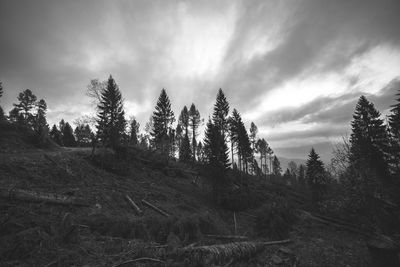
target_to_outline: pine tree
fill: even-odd
[[[185,131],[184,132],[183,137],[186,134],[190,135],[189,134],[189,129],[188,131],[189,125],[189,112],[186,106],[185,105],[181,112],[179,116],[178,123],[179,126],[180,124],[181,129]]]
[[[197,145],[196,152],[197,155],[196,155],[199,162],[204,162],[204,156],[205,158],[203,145],[201,141],[199,141]]]
[[[394,174],[398,177],[400,176],[400,89],[399,92],[395,95],[399,98],[396,99],[397,103],[391,106],[392,107],[391,112],[391,113],[388,118],[389,118],[390,139],[391,143],[391,155],[390,162],[393,169]]]
[[[229,104],[221,88],[220,88],[217,95],[216,102],[214,106],[213,117],[212,116],[213,123],[221,132],[223,136],[227,130],[228,126],[227,121],[227,117],[229,113]]]
[[[64,146],[62,138],[62,134],[57,128],[55,124],[54,124],[49,134],[51,139],[60,146]]]
[[[250,131],[250,136],[249,136],[252,147],[252,150],[255,151],[255,146],[257,138],[258,128],[254,123],[255,122],[251,122]]]
[[[197,130],[200,125],[201,122],[200,115],[199,111],[198,111],[193,103],[192,103],[188,114],[189,116],[189,126],[191,127],[192,131],[192,152],[193,160],[196,160],[196,144]]]
[[[64,131],[65,126],[65,122],[64,119],[60,119],[62,120],[59,122],[59,129],[62,134]]]
[[[383,124],[383,120],[379,118],[381,114],[375,108],[373,104],[367,100],[364,96],[361,96],[356,106],[351,125],[352,125],[352,133],[350,139],[350,164],[360,175],[365,182],[367,182],[368,177],[376,176],[384,179],[388,177],[388,162],[387,158],[388,146],[388,138],[385,125]]]
[[[169,139],[168,134],[170,131],[171,126],[175,119],[173,111],[172,112],[170,101],[165,90],[166,89],[162,89],[161,93],[158,99],[157,104],[153,113],[153,132],[151,132],[153,139],[154,144],[156,149],[160,150],[162,154],[168,154],[170,144],[169,143]]]
[[[180,124],[178,122],[175,132],[175,136],[176,134],[175,138],[177,143],[178,150],[180,150],[183,137],[184,137],[182,128]]]
[[[23,120],[27,125],[32,126],[34,118],[32,114],[31,115],[31,110],[36,106],[36,102],[37,98],[32,92],[30,89],[26,89],[18,95],[18,99],[19,103],[17,104],[13,104],[14,106],[23,117]]]
[[[35,117],[34,118],[34,123],[33,127],[36,134],[38,138],[39,143],[45,142],[44,141],[48,135],[49,131],[49,127],[47,123],[46,116],[47,106],[46,102],[42,99],[37,103],[37,113]]]
[[[299,184],[304,185],[305,183],[305,166],[302,164],[301,163],[298,169],[298,180]]]
[[[273,157],[272,166],[273,174],[276,176],[281,176],[281,172],[282,170],[281,168],[279,159],[275,156]]]
[[[225,138],[218,126],[213,124],[209,118],[206,128],[204,143],[205,157],[210,170],[212,174],[212,182],[215,196],[218,202],[227,182],[226,171],[229,166],[229,160],[228,149]]]
[[[75,137],[74,137],[72,128],[68,122],[64,126],[62,134],[63,138],[63,143],[65,147],[75,147],[76,145]]]
[[[130,144],[135,145],[139,144],[138,143],[138,136],[140,124],[133,118],[130,124]]]
[[[189,162],[191,158],[191,154],[190,143],[189,139],[188,134],[185,134],[181,142],[181,146],[179,150],[179,160],[182,162]]]
[[[107,87],[101,93],[101,100],[98,106],[97,134],[102,142],[104,146],[110,147],[115,149],[119,145],[121,144],[125,131],[126,123],[125,116],[123,108],[123,102],[121,94],[117,84],[110,74],[107,84]]]
[[[319,159],[319,155],[315,151],[313,147],[310,152],[309,157],[306,164],[307,168],[306,176],[307,182],[311,189],[314,201],[319,201],[322,197],[326,190],[327,181],[323,162]]]
[[[2,108],[0,104],[0,122],[3,121],[5,121],[6,120],[3,108]],[[3,95],[3,86],[1,80],[0,83],[0,99]]]

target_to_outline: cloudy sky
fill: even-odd
[[[53,124],[63,118],[71,122],[83,115],[92,114],[94,110],[85,94],[86,86],[92,78],[105,80],[111,73],[121,89],[128,115],[134,115],[143,126],[151,114],[161,89],[167,88],[176,117],[184,105],[196,104],[203,117],[209,117],[218,88],[223,88],[231,106],[239,110],[248,126],[253,120],[259,129],[259,136],[264,137],[280,157],[305,158],[313,145],[325,160],[329,160],[332,143],[342,136],[350,133],[349,123],[358,97],[364,93],[382,113],[386,114],[400,85],[400,4],[399,0],[340,0],[258,1],[254,0],[200,1],[146,1],[124,0],[110,1],[88,0],[76,1],[34,0],[0,0],[0,78],[5,88],[5,94],[0,101],[6,112],[10,110],[19,92],[29,87],[40,98],[44,98],[48,104],[48,121]]]

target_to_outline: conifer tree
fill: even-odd
[[[37,113],[34,119],[34,129],[39,139],[39,142],[43,142],[44,140],[48,135],[49,131],[49,127],[47,123],[46,116],[47,106],[46,102],[42,99],[37,103]]]
[[[203,145],[201,141],[199,141],[197,145],[196,154],[198,155],[196,155],[199,162],[204,162],[204,150]]]
[[[123,107],[123,102],[121,94],[117,84],[111,75],[110,75],[107,82],[107,86],[101,93],[101,100],[98,106],[97,134],[99,138],[102,142],[104,146],[110,147],[115,149],[122,141],[122,139],[125,133],[126,122]]]
[[[298,180],[299,184],[304,185],[305,183],[305,166],[302,164],[301,163],[298,169]]]
[[[135,145],[139,144],[138,143],[138,137],[140,124],[137,122],[135,118],[134,117],[131,121],[130,126],[130,144]]]
[[[396,100],[396,104],[392,105],[391,113],[388,118],[389,118],[390,139],[391,143],[391,149],[390,153],[391,155],[390,162],[393,169],[394,174],[398,176],[399,178],[400,174],[400,91],[399,89],[399,93],[396,94],[397,98]]]
[[[272,166],[273,174],[276,176],[280,176],[281,174],[282,169],[281,168],[279,159],[275,156],[273,157]]]
[[[226,171],[229,166],[229,160],[228,149],[225,138],[218,126],[213,124],[213,123],[209,118],[206,128],[204,143],[205,156],[207,164],[208,164],[212,174],[212,182],[214,190],[215,195],[217,200],[218,201],[225,186],[227,182],[226,177]]]
[[[352,131],[350,139],[350,164],[361,176],[365,183],[368,177],[376,176],[384,179],[388,177],[388,165],[387,161],[388,143],[388,138],[385,126],[382,119],[380,119],[380,113],[375,109],[374,105],[363,96],[361,96],[356,106],[351,125],[352,125]]]
[[[200,125],[201,121],[199,112],[193,103],[192,103],[188,113],[189,117],[189,125],[192,130],[192,152],[193,160],[196,160],[196,144],[197,130]]]
[[[315,151],[313,147],[310,152],[309,157],[306,164],[307,168],[306,176],[307,182],[312,192],[313,200],[316,201],[322,200],[321,199],[326,190],[327,180],[326,176],[323,162],[319,159],[319,155]]]
[[[217,95],[216,102],[214,106],[213,116],[212,117],[213,123],[221,132],[224,136],[226,132],[228,127],[227,122],[227,117],[229,113],[229,104],[221,88],[220,88]]]
[[[63,146],[62,134],[57,128],[55,124],[54,124],[49,134],[51,139],[60,146]]]
[[[189,139],[188,134],[185,134],[181,142],[181,146],[179,150],[179,160],[183,162],[189,162],[191,158],[191,154],[190,143]]]
[[[24,120],[24,118],[22,114],[19,111],[17,107],[14,107],[11,111],[10,109],[9,115],[8,117],[10,121],[14,123],[23,124]]]
[[[162,89],[161,93],[158,99],[155,109],[153,113],[153,131],[151,134],[153,138],[154,146],[155,144],[156,149],[160,150],[162,154],[168,154],[170,146],[168,132],[169,134],[171,126],[175,119],[174,114],[171,108],[170,101],[165,90],[166,89]]]
[[[73,134],[73,130],[72,128],[68,122],[66,122],[64,127],[63,130],[62,134],[63,138],[63,142],[64,146],[69,147],[75,147],[76,145],[76,143],[75,138]]]
[[[250,131],[250,136],[249,136],[252,147],[251,147],[254,152],[255,150],[255,146],[257,138],[258,131],[258,127],[253,123],[255,122],[251,122]]]
[[[65,122],[64,119],[60,119],[62,120],[59,122],[59,129],[62,134],[64,131],[65,126]]]
[[[186,106],[185,105],[181,112],[178,119],[178,125],[180,125],[181,129],[184,130],[183,137],[186,134],[190,135],[189,134],[189,112]]]
[[[183,137],[184,137],[183,132],[183,130],[180,124],[178,123],[176,127],[175,134],[176,136],[175,137],[178,149],[179,150],[180,150]]]
[[[5,117],[3,108],[2,108],[0,104],[0,121],[6,120],[5,119]],[[3,88],[1,80],[0,83],[0,99],[3,95]]]
[[[32,126],[33,122],[33,115],[31,114],[31,110],[35,107],[37,98],[32,92],[30,89],[25,90],[19,94],[17,98],[19,102],[18,104],[13,104],[16,109],[17,111],[18,109],[19,114],[22,114],[24,122],[29,125]]]

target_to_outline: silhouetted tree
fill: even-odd
[[[196,155],[199,162],[204,162],[205,158],[204,149],[203,145],[201,141],[199,141],[197,145],[196,154],[198,155]]]
[[[120,144],[125,133],[126,122],[123,107],[122,97],[118,86],[112,76],[110,75],[107,82],[107,86],[101,93],[101,100],[98,106],[97,134],[97,135],[104,145],[115,149]]]
[[[300,164],[298,170],[298,180],[299,184],[304,185],[305,183],[305,166],[302,164]]]
[[[183,137],[184,137],[183,130],[180,124],[178,123],[176,127],[175,133],[175,137],[178,149],[180,150]],[[179,153],[180,153],[179,150],[178,152]]]
[[[140,124],[137,122],[135,118],[134,117],[131,121],[130,126],[130,144],[135,145],[139,144],[138,143],[138,136]]]
[[[92,132],[89,125],[87,124],[79,124],[81,125],[77,125],[74,131],[76,139],[76,142],[78,146],[88,146],[91,144],[92,136],[93,133]]]
[[[391,145],[391,155],[390,162],[394,173],[398,178],[400,174],[400,91],[399,89],[399,93],[396,94],[397,98],[396,100],[396,104],[392,105],[391,113],[388,118],[389,120],[390,137]]]
[[[266,176],[268,172],[268,168],[266,160],[267,160],[268,145],[265,139],[263,137],[262,139],[258,139],[255,145],[256,150],[260,155],[260,160],[261,172],[265,172],[264,173]]]
[[[170,146],[170,139],[168,135],[172,124],[175,120],[174,114],[171,108],[170,101],[165,90],[166,89],[162,89],[156,105],[155,110],[153,113],[153,130],[151,134],[153,138],[156,149],[160,150],[162,154],[168,155]]]
[[[191,157],[190,141],[189,140],[188,134],[185,134],[181,142],[181,146],[179,150],[179,160],[183,162],[186,162],[190,161]]]
[[[235,145],[237,151],[238,157],[238,161],[239,169],[247,172],[248,163],[252,161],[252,154],[250,142],[248,134],[241,117],[238,111],[234,109],[231,116],[228,121],[229,121],[229,133],[231,140],[231,146],[232,144],[231,150],[233,151]]]
[[[294,180],[296,180],[296,178],[298,170],[297,164],[294,161],[290,161],[288,164],[288,165],[290,172],[291,175]]]
[[[64,127],[63,130],[62,135],[63,139],[63,143],[65,147],[75,147],[76,145],[75,137],[74,137],[72,128],[68,122],[66,122]]]
[[[107,87],[108,81],[101,81],[98,79],[92,79],[88,85],[87,84],[86,95],[89,96],[92,100],[92,104],[96,105],[96,107],[101,103],[102,99],[102,95],[103,91],[105,91]]]
[[[5,119],[4,111],[1,105],[0,106],[0,121],[4,121]],[[1,80],[0,83],[0,99],[3,95],[3,86]]]
[[[46,102],[42,99],[37,103],[37,112],[34,118],[34,123],[33,127],[37,137],[39,143],[43,143],[48,136],[49,132],[49,127],[47,123],[46,116],[47,106]]]
[[[51,139],[60,146],[62,146],[64,145],[63,142],[62,134],[57,128],[55,124],[54,124],[49,134]]]
[[[14,107],[11,111],[10,109],[9,115],[8,117],[10,121],[14,123],[23,124],[24,120],[24,118],[22,114],[20,113],[18,108],[16,107]]]
[[[280,176],[281,174],[282,169],[281,168],[279,159],[275,156],[273,157],[272,166],[272,170],[274,175],[276,176]]]
[[[64,131],[65,126],[65,122],[64,119],[60,119],[62,120],[59,122],[59,129],[62,134]]]
[[[228,127],[227,122],[227,117],[229,113],[229,104],[221,88],[220,88],[217,95],[216,102],[214,106],[213,116],[212,117],[213,123],[221,132],[224,136],[226,132]]]
[[[3,95],[3,86],[1,80],[0,83],[0,99]]]
[[[258,128],[254,123],[255,122],[251,122],[250,130],[250,134],[249,136],[253,151],[255,151],[255,145],[257,140]]]
[[[197,130],[200,125],[201,122],[200,115],[199,111],[198,111],[193,103],[192,103],[188,113],[189,117],[189,125],[192,130],[192,152],[193,160],[196,160],[196,144]]]
[[[180,124],[181,129],[184,130],[184,134],[181,136],[185,136],[183,135],[187,134],[189,135],[189,129],[188,131],[189,125],[189,112],[186,106],[185,105],[181,112],[179,116],[178,123],[179,126]]]
[[[388,177],[388,165],[387,160],[388,142],[388,138],[385,126],[382,119],[380,119],[380,113],[375,109],[374,105],[363,96],[361,96],[356,106],[351,125],[352,125],[352,131],[350,139],[350,165],[356,170],[360,177],[365,182],[370,179],[367,177],[377,176],[383,179]],[[373,183],[377,181],[369,181]],[[371,187],[375,187],[375,185],[371,185]]]
[[[327,182],[324,166],[323,162],[319,159],[319,155],[315,151],[313,147],[310,152],[309,157],[306,164],[307,168],[306,176],[307,182],[310,187],[314,201],[319,201],[322,197],[326,190]]]
[[[204,146],[206,161],[212,174],[212,182],[215,196],[218,202],[227,182],[226,171],[229,167],[229,163],[228,146],[227,148],[225,137],[220,129],[218,125],[214,125],[210,118],[207,124],[204,142]]]
[[[34,119],[31,110],[36,106],[36,102],[37,98],[32,92],[30,89],[27,89],[25,90],[19,94],[17,98],[19,102],[18,104],[14,104],[14,106],[23,117],[24,122],[31,127]]]

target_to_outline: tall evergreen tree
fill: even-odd
[[[134,145],[138,145],[138,137],[140,124],[137,122],[135,118],[134,117],[131,121],[130,126],[130,144]]]
[[[185,131],[184,132],[183,137],[186,134],[190,135],[189,134],[189,112],[186,106],[185,105],[181,112],[178,119],[178,125],[180,125],[181,129]]]
[[[351,125],[352,125],[352,133],[350,139],[350,164],[361,176],[364,181],[368,177],[375,176],[380,177],[383,179],[388,177],[388,165],[387,161],[388,143],[388,138],[385,126],[382,119],[380,119],[380,113],[375,109],[374,105],[363,96],[361,96],[356,106]]]
[[[168,154],[169,150],[170,143],[169,142],[170,138],[168,136],[172,124],[175,120],[174,114],[171,108],[170,101],[165,90],[166,89],[162,89],[161,93],[158,99],[157,104],[153,113],[153,132],[151,133],[156,149],[158,149],[164,154]]]
[[[22,114],[24,122],[29,125],[32,126],[34,118],[31,112],[32,109],[36,106],[36,102],[37,98],[32,92],[30,89],[25,90],[19,94],[17,98],[19,102],[18,104],[13,104],[15,108],[19,111],[20,114]]]
[[[190,161],[191,157],[191,152],[192,154],[190,147],[190,143],[189,139],[188,134],[185,134],[181,142],[181,146],[179,150],[179,160],[183,162],[187,162]]]
[[[198,155],[196,155],[199,162],[204,162],[204,156],[205,158],[203,145],[201,141],[199,141],[197,145],[196,154]]]
[[[305,166],[302,164],[300,164],[298,170],[298,180],[299,184],[304,185],[305,183]]]
[[[49,131],[49,127],[47,123],[46,116],[47,106],[46,102],[42,99],[37,103],[37,112],[34,119],[34,129],[38,137],[40,142],[43,142],[44,140],[48,135]]]
[[[196,160],[196,144],[197,130],[200,125],[201,121],[199,112],[193,103],[192,103],[188,113],[189,117],[189,125],[192,130],[192,152],[193,160]]]
[[[62,134],[57,128],[55,124],[54,124],[49,134],[51,139],[60,146],[63,146],[63,141]]]
[[[213,123],[221,132],[223,136],[226,132],[228,127],[227,121],[227,117],[229,113],[229,104],[221,88],[220,88],[217,95],[216,102],[214,106],[213,116],[212,117]]]
[[[104,146],[115,148],[120,144],[125,133],[126,122],[123,107],[123,102],[121,94],[117,84],[111,75],[110,75],[107,83],[107,87],[101,93],[101,100],[98,106],[97,134]]]
[[[314,201],[319,201],[326,190],[327,180],[323,162],[319,159],[319,155],[315,151],[313,147],[310,152],[309,157],[306,164],[307,168],[306,176],[307,182],[311,189]]]
[[[227,182],[226,177],[226,171],[229,166],[229,154],[228,149],[225,138],[218,126],[213,124],[213,122],[209,119],[208,123],[207,123],[204,142],[204,146],[206,161],[211,171],[212,175],[212,182],[214,190],[215,195],[218,201],[225,186]]]
[[[0,104],[0,121],[4,121],[5,119],[4,111],[2,107],[1,106]],[[0,83],[0,99],[3,95],[3,86],[1,80]]]
[[[391,113],[388,118],[389,118],[390,139],[391,143],[391,149],[390,154],[391,156],[390,161],[394,174],[398,176],[399,178],[400,172],[400,89],[399,92],[395,95],[397,96],[396,103],[397,104],[392,105]]]
[[[3,86],[1,80],[0,83],[0,99],[3,95]]]
[[[64,127],[62,132],[63,142],[64,146],[69,147],[75,147],[76,145],[76,143],[75,138],[73,134],[73,130],[69,123],[67,122]]]
[[[279,159],[275,156],[273,157],[272,166],[273,174],[276,176],[280,176],[281,174],[282,169],[281,168]]]

